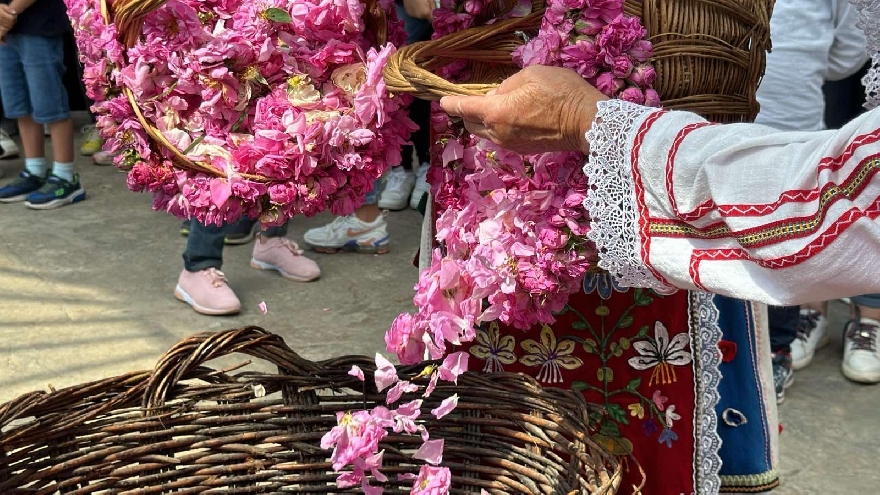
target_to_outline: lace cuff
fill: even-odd
[[[850,0],[851,4],[859,11],[859,20],[856,26],[864,31],[867,39],[867,51],[872,57],[872,66],[862,81],[866,89],[866,108],[872,108],[880,106],[880,0]]]
[[[598,103],[598,111],[592,127],[586,137],[591,149],[584,170],[590,185],[584,204],[591,218],[591,230],[588,236],[596,245],[599,256],[598,266],[612,274],[621,286],[650,288],[668,294],[672,289],[655,277],[641,256],[641,238],[638,208],[630,156],[636,133],[648,116],[659,110],[619,100],[609,100]]]

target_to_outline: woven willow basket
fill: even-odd
[[[320,448],[321,437],[337,424],[336,413],[374,407],[385,400],[372,386],[375,364],[367,357],[346,357],[315,363],[301,358],[278,337],[254,326],[220,333],[200,334],[182,341],[161,358],[153,371],[135,372],[57,391],[29,393],[0,406],[0,493],[129,493],[339,493],[327,451]],[[452,493],[479,493],[594,494],[615,494],[621,475],[621,464],[589,439],[589,416],[598,416],[575,391],[542,388],[529,377],[511,374],[492,376],[465,374],[456,386],[442,384],[421,408],[432,438],[445,438],[444,465],[453,472]],[[417,472],[419,463],[411,457],[421,443],[420,437],[392,435],[383,442],[386,476],[395,481],[398,474]],[[235,353],[250,355],[277,366],[278,373],[241,372],[241,365],[221,370],[204,367],[206,361]],[[459,394],[458,408],[438,422],[428,412],[453,393]],[[388,481],[385,494],[410,493],[406,482]],[[352,365],[360,365],[367,377],[366,383],[348,375]],[[423,370],[421,366],[400,369],[401,377],[411,377]]]
[[[693,111],[715,122],[753,121],[759,108],[755,95],[765,67],[766,51],[770,49],[769,22],[774,0],[626,0],[625,13],[640,17],[654,46],[653,63],[658,76],[655,86],[666,108]],[[522,18],[504,20],[490,25],[478,26],[489,19],[477,19],[478,27],[460,31],[441,38],[404,47],[396,53],[384,72],[387,87],[392,91],[412,93],[421,98],[436,99],[448,95],[476,95],[485,93],[518,69],[509,55],[527,36],[537,34],[544,9],[543,0],[533,0],[532,14]],[[432,72],[453,61],[461,59],[468,60],[473,78],[458,85],[444,80]],[[492,15],[510,9],[517,2],[509,0],[498,0]]]
[[[127,49],[135,45],[141,35],[143,20],[147,15],[163,6],[168,0],[101,0],[101,13],[106,24],[115,24],[120,40]],[[155,125],[144,116],[132,91],[125,86],[120,89],[128,100],[139,122],[151,140],[153,145],[168,149],[171,153],[171,161],[179,168],[218,177],[226,177],[226,173],[206,164],[194,161],[189,158],[172,144]],[[385,45],[388,30],[386,12],[378,6],[378,0],[365,0],[364,22],[366,32],[371,34],[377,45]],[[244,178],[259,182],[267,183],[273,180],[260,175],[248,174],[239,174]]]

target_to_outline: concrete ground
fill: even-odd
[[[412,288],[418,276],[411,262],[418,245],[421,216],[413,210],[388,214],[393,252],[383,256],[340,254],[327,256],[310,253],[322,266],[323,278],[311,284],[297,284],[249,267],[250,245],[227,248],[224,270],[244,305],[240,316],[223,318],[200,316],[173,298],[172,292],[182,265],[180,256],[185,244],[176,219],[150,210],[150,197],[126,191],[124,175],[111,167],[96,167],[85,157],[77,162],[89,199],[83,203],[48,212],[29,211],[22,204],[0,205],[0,403],[30,390],[68,386],[133,370],[151,368],[159,356],[180,339],[200,331],[225,329],[254,324],[282,335],[289,345],[307,358],[318,359],[349,353],[370,354],[383,349],[382,334],[396,315],[411,308]],[[846,381],[839,372],[841,352],[840,333],[847,308],[834,306],[831,325],[835,333],[831,344],[819,352],[813,365],[798,374],[779,413],[785,429],[781,439],[783,485],[775,494],[835,494],[880,493],[880,473],[875,466],[880,455],[879,435],[880,387],[859,386]],[[329,214],[310,219],[294,219],[290,236],[299,241],[305,229],[330,221]],[[22,160],[0,161],[4,184],[23,167]],[[269,314],[263,315],[257,305],[265,300]]]

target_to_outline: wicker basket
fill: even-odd
[[[640,17],[654,46],[653,62],[658,75],[655,87],[667,108],[693,111],[717,122],[753,121],[759,109],[755,94],[764,70],[766,54],[770,47],[769,20],[774,0],[626,0],[625,9],[626,14]],[[523,40],[522,33],[533,34],[539,29],[544,8],[543,0],[533,0],[533,13],[526,17],[506,20],[453,33],[439,39],[403,47],[387,66],[384,75],[390,91],[412,93],[424,99],[435,99],[447,95],[481,95],[518,69],[509,55]],[[433,71],[457,59],[470,60],[473,77],[465,84],[454,84],[435,75]],[[498,0],[497,12],[513,7],[510,0]]]
[[[163,6],[168,0],[101,0],[101,13],[105,23],[115,25],[121,41],[128,49],[136,43],[140,37],[144,17]],[[203,173],[213,177],[226,177],[226,172],[209,165],[194,161],[189,158],[172,144],[155,125],[144,116],[132,91],[124,86],[121,90],[128,100],[140,124],[152,141],[153,145],[168,149],[171,153],[171,161],[179,168]],[[365,8],[364,18],[366,32],[371,33],[378,45],[385,45],[388,28],[386,14],[376,0],[364,0]],[[240,174],[243,178],[259,182],[268,183],[272,180],[261,175],[249,174]]]
[[[318,363],[307,361],[288,348],[281,338],[254,326],[241,329],[193,336],[172,348],[151,372],[137,372],[56,391],[29,393],[0,406],[0,493],[276,493],[280,492],[333,493],[346,491],[336,487],[328,452],[319,448],[321,437],[337,424],[335,412],[371,408],[385,400],[370,386],[347,374],[356,363],[370,378],[376,366],[366,357],[345,357]],[[426,422],[433,438],[445,438],[444,465],[453,470],[453,493],[479,493],[482,488],[492,493],[615,494],[622,466],[588,438],[589,414],[593,414],[579,394],[565,390],[543,388],[526,376],[465,374],[457,386],[440,386],[421,408],[427,412],[452,393],[460,395],[458,408],[443,420]],[[385,440],[385,473],[391,478],[419,469],[411,456],[422,440],[418,437],[392,435]],[[244,365],[218,371],[202,366],[206,361],[233,353],[252,355],[278,367],[278,374],[234,371]],[[390,481],[385,493],[408,493],[408,487]],[[422,368],[401,369],[401,376],[415,376]]]

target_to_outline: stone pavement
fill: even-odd
[[[418,274],[411,261],[417,248],[421,216],[413,210],[388,214],[393,252],[383,256],[350,254],[320,255],[309,253],[322,265],[323,278],[310,284],[297,284],[249,267],[250,245],[227,248],[224,270],[243,303],[242,315],[223,318],[200,316],[173,298],[172,291],[183,262],[180,257],[186,241],[179,233],[180,222],[165,214],[150,211],[150,197],[126,191],[124,175],[111,167],[95,167],[84,157],[77,162],[89,198],[83,203],[48,212],[30,211],[20,204],[0,205],[0,403],[30,390],[68,386],[129,371],[152,368],[157,358],[178,340],[197,332],[256,324],[283,336],[289,345],[311,360],[351,353],[370,354],[383,349],[382,334],[396,315],[411,308],[412,289]],[[859,386],[846,381],[839,372],[841,352],[840,333],[847,308],[837,305],[832,316],[833,339],[810,368],[799,373],[779,412],[785,429],[781,439],[783,485],[775,494],[880,494],[880,387]],[[329,214],[310,219],[294,219],[290,236],[299,241],[305,229],[331,220]],[[22,160],[1,161],[2,185],[22,168]],[[265,300],[269,314],[263,315],[257,305]]]

